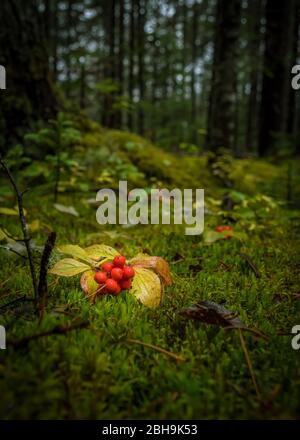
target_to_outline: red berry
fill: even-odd
[[[223,231],[231,231],[234,229],[230,226],[223,226]]]
[[[113,263],[109,262],[107,262],[103,264],[102,267],[103,271],[108,272],[108,273],[111,272],[112,268],[113,270]]]
[[[133,278],[135,274],[134,269],[130,266],[124,266],[123,271],[123,279],[127,280],[128,279]]]
[[[223,226],[216,226],[215,229],[216,232],[223,232],[224,228]]]
[[[107,279],[105,284],[106,288],[106,290],[108,293],[117,294],[120,292],[120,287],[119,285],[114,279],[110,278],[108,279]]]
[[[111,278],[112,278],[117,281],[120,281],[122,279],[123,275],[123,271],[122,269],[118,267],[114,267],[111,271]]]
[[[129,290],[132,286],[132,281],[129,279],[125,279],[127,280],[122,280],[120,283],[121,289],[124,290]]]
[[[114,258],[113,263],[115,267],[118,267],[122,268],[125,264],[126,262],[126,258],[124,256],[120,255]]]
[[[106,282],[107,278],[106,272],[100,271],[98,273],[97,271],[94,277],[94,280],[99,284],[104,284]]]
[[[113,295],[118,296],[121,292],[121,288],[119,284],[117,284],[117,288],[115,292],[114,291]]]

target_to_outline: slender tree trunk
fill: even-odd
[[[252,152],[256,151],[257,143],[258,114],[259,113],[258,90],[259,82],[261,71],[260,53],[261,39],[261,24],[262,4],[262,0],[252,0],[249,4],[248,18],[249,22],[249,57],[251,61],[250,84],[250,92],[248,101],[246,135],[246,149],[248,152]]]
[[[53,60],[52,61],[52,69],[53,79],[55,83],[57,81],[58,73],[58,35],[59,31],[58,10],[58,0],[54,0],[53,2],[54,6],[52,15],[53,21],[53,34],[51,37],[52,46],[51,47]]]
[[[67,15],[66,19],[67,35],[67,50],[68,52],[66,58],[66,79],[67,77],[66,84],[66,95],[69,99],[71,96],[71,69],[72,71],[71,62],[72,58],[71,49],[71,45],[72,41],[71,32],[73,24],[72,10],[73,8],[73,0],[68,0]]]
[[[196,103],[196,76],[195,72],[197,57],[197,38],[198,22],[199,6],[197,2],[193,6],[192,30],[192,40],[191,44],[192,50],[192,59],[191,82],[191,119],[193,134],[192,133],[193,142],[197,141],[196,140],[196,133],[194,125],[195,125],[197,108]]]
[[[145,82],[144,75],[145,65],[144,61],[145,41],[145,31],[144,29],[146,17],[146,1],[138,0],[138,21],[137,25],[138,29],[138,76],[139,98],[140,102],[138,116],[138,122],[139,132],[144,135],[144,124],[145,120],[144,116],[143,103],[145,92]]]
[[[133,102],[134,80],[135,54],[135,0],[131,0],[130,7],[129,30],[129,72],[128,83],[129,99],[131,106],[130,111],[128,115],[128,128],[132,131],[134,127],[133,120]]]
[[[182,58],[182,96],[184,100],[186,96],[186,71],[187,57],[186,57],[188,50],[188,36],[187,38],[188,32],[187,33],[188,25],[188,8],[186,2],[186,0],[183,0],[182,7],[182,39],[183,43]]]
[[[124,0],[119,0],[119,34],[118,47],[119,45],[118,52],[118,85],[119,87],[118,94],[120,98],[123,96],[124,86],[124,15],[125,13]],[[116,127],[122,128],[123,124],[123,114],[122,109],[118,109],[120,110],[116,114]]]
[[[234,146],[236,93],[237,75],[238,44],[240,20],[241,4],[240,0],[218,0],[217,7],[215,38],[214,48],[213,67],[208,119],[208,145],[212,151],[216,151],[221,147],[233,150]]]
[[[113,81],[117,80],[116,79],[116,69],[115,46],[115,34],[116,12],[116,0],[111,0],[108,6],[109,10],[109,15],[107,29],[108,51],[108,55],[107,77]],[[115,126],[115,116],[113,108],[114,96],[110,93],[105,97],[104,102],[104,122],[107,127],[114,128]]]
[[[291,67],[296,64],[300,47],[299,41],[300,11],[300,0],[294,0],[294,10],[292,14],[291,20],[293,20],[293,29],[291,31],[290,56],[288,62]],[[286,115],[286,124],[285,126],[287,133],[294,135],[294,123],[296,107],[296,94],[291,85],[290,75],[287,75],[287,85],[288,97]]]

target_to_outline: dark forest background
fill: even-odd
[[[127,129],[141,134],[161,146],[174,149],[186,144],[216,151],[221,147],[229,149],[237,155],[253,154],[261,156],[273,155],[281,151],[292,154],[299,150],[300,140],[300,94],[291,88],[291,69],[299,60],[299,0],[158,0],[88,0],[78,1],[44,0],[34,1],[2,0],[0,6],[0,63],[7,69],[7,92],[1,94],[0,122],[1,130],[1,147],[5,149],[22,135],[23,131],[41,118],[46,119],[54,114],[60,106],[83,109],[93,118],[109,128]]]

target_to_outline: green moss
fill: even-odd
[[[66,334],[44,337],[30,342],[27,348],[17,350],[10,347],[0,351],[0,418],[9,419],[46,418],[123,419],[276,418],[299,418],[300,364],[299,352],[291,349],[291,335],[279,336],[279,332],[288,334],[294,325],[299,324],[300,304],[297,295],[300,286],[299,259],[299,220],[296,213],[258,195],[251,197],[235,193],[237,207],[230,212],[221,211],[221,199],[224,189],[217,187],[215,179],[207,172],[205,157],[175,156],[156,147],[136,135],[103,129],[96,124],[84,119],[81,123],[82,140],[75,153],[86,165],[86,180],[95,185],[113,185],[124,171],[131,177],[131,184],[151,185],[165,184],[171,187],[204,187],[212,196],[207,202],[206,228],[213,228],[218,224],[231,224],[235,231],[244,232],[243,239],[220,240],[209,246],[204,243],[201,236],[185,236],[182,227],[169,225],[138,226],[127,229],[120,226],[99,226],[95,219],[95,209],[86,203],[86,197],[95,198],[95,192],[85,194],[60,193],[60,203],[75,206],[79,214],[78,218],[56,211],[48,194],[42,186],[33,187],[25,199],[28,221],[39,220],[41,227],[32,234],[37,244],[42,246],[47,231],[53,226],[58,235],[57,245],[68,243],[84,245],[102,242],[115,247],[129,257],[143,251],[164,257],[170,264],[175,283],[165,290],[163,306],[153,310],[144,307],[128,293],[117,298],[106,297],[91,307],[81,292],[78,277],[57,280],[49,276],[49,303],[41,325],[27,302],[4,308],[9,302],[24,295],[31,297],[32,289],[26,262],[1,250],[0,301],[1,324],[6,326],[8,338],[17,339],[79,319],[89,321],[89,327]],[[204,299],[215,301],[238,313],[245,323],[268,334],[270,340],[257,339],[245,332],[245,338],[262,398],[257,398],[237,332],[182,319],[181,308]],[[284,165],[273,165],[255,160],[233,161],[233,177],[237,189],[248,194],[267,187],[282,176]],[[184,357],[187,361],[179,363],[152,349],[128,342],[128,337],[156,345]],[[2,215],[2,226],[16,237],[21,234],[18,223]],[[258,279],[247,263],[239,255],[240,251],[250,255],[262,274]],[[116,170],[109,183],[96,180],[107,167]],[[3,205],[12,207],[15,201],[3,194]]]

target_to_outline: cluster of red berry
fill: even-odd
[[[94,279],[102,288],[100,292],[104,294],[106,293],[115,295],[119,295],[122,290],[130,290],[132,283],[132,279],[135,274],[134,269],[130,266],[125,264],[127,259],[121,255],[114,257],[113,262],[108,262],[104,263],[101,267],[101,271],[96,272]]]
[[[225,226],[216,226],[215,229],[216,232],[231,231],[234,229],[230,226],[223,225]]]

